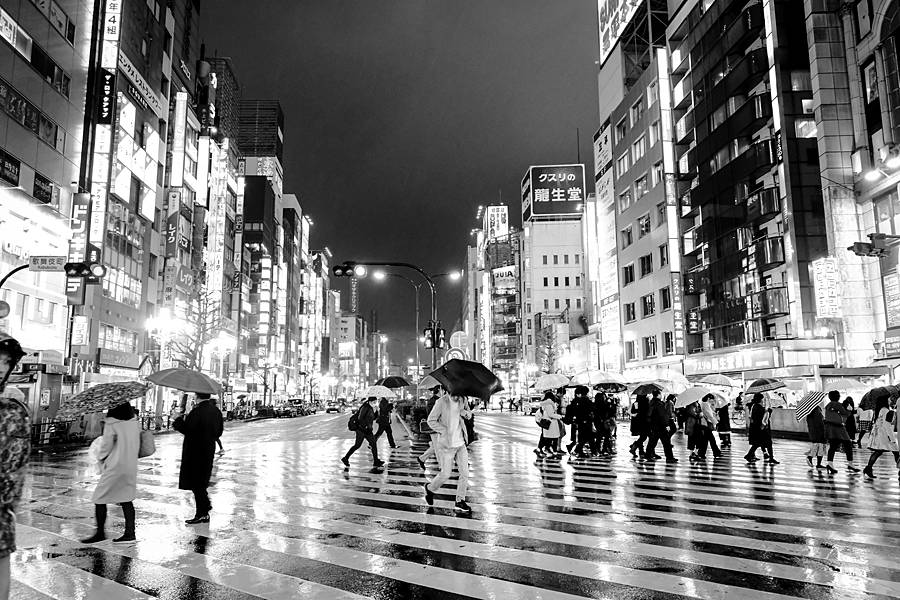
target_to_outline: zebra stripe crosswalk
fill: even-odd
[[[613,459],[536,459],[531,451],[538,430],[530,418],[509,414],[477,416],[480,440],[471,446],[470,515],[453,510],[455,476],[439,492],[433,509],[423,503],[425,476],[413,459],[425,446],[384,449],[386,469],[371,470],[366,448],[355,455],[346,473],[335,460],[349,444],[343,415],[242,424],[225,433],[226,453],[219,461],[211,496],[214,507],[212,523],[188,528],[182,521],[191,511],[189,498],[177,488],[178,436],[158,437],[158,453],[139,465],[138,544],[119,546],[106,542],[87,547],[76,541],[91,532],[93,509],[84,453],[35,461],[18,515],[18,552],[13,555],[13,598],[316,598],[346,600],[365,598],[811,598],[900,598],[898,487],[895,468],[884,460],[873,483],[845,473],[829,476],[806,466],[801,442],[778,441],[779,467],[747,466],[741,458],[746,446],[739,438],[727,458],[706,464],[652,464],[633,461],[624,449],[631,439],[619,438],[619,453]],[[116,507],[110,507],[110,530],[122,526]]]

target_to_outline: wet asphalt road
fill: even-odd
[[[475,423],[481,438],[471,446],[470,516],[453,511],[453,485],[445,486],[431,510],[422,502],[423,473],[413,459],[425,446],[407,441],[399,427],[394,428],[400,448],[390,450],[383,435],[378,444],[387,467],[373,471],[366,446],[354,455],[348,471],[337,461],[352,441],[343,414],[228,424],[212,487],[212,523],[189,527],[182,522],[194,513],[190,493],[177,490],[180,435],[159,435],[156,454],[140,461],[136,545],[79,544],[93,530],[92,477],[87,474],[86,451],[34,458],[18,518],[18,551],[13,558],[13,599],[243,599],[247,598],[396,599],[549,599],[756,598],[863,599],[900,597],[900,495],[893,460],[882,457],[873,483],[843,470],[834,476],[806,468],[804,443],[775,440],[779,466],[748,466],[742,458],[748,446],[740,434],[722,460],[689,465],[682,435],[675,438],[678,465],[636,462],[627,453],[628,427],[621,424],[616,457],[570,462],[568,458],[536,461],[532,450],[539,430],[532,419],[521,415],[479,414]],[[110,507],[109,534],[123,525],[119,507]],[[436,473],[431,461],[426,476]]]

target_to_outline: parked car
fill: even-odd
[[[337,402],[328,402],[325,407],[325,414],[332,413],[339,413],[343,411],[342,405]]]
[[[294,405],[290,403],[281,403],[275,407],[275,416],[278,418],[285,418],[294,417],[300,414],[298,409]]]

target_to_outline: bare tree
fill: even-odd
[[[536,359],[541,370],[546,373],[552,373],[556,370],[557,361],[560,355],[558,344],[553,326],[549,326],[541,329],[538,333],[537,338]]]
[[[194,284],[185,309],[184,314],[177,315],[186,325],[182,331],[174,336],[171,341],[172,359],[186,369],[201,370],[205,362],[205,353],[210,343],[217,337],[222,325],[221,304],[221,292],[216,290],[209,290],[200,282]]]

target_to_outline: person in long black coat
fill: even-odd
[[[860,469],[855,466],[853,460],[853,446],[852,439],[846,428],[846,419],[853,414],[840,402],[840,392],[831,390],[828,395],[828,402],[825,408],[825,434],[829,444],[827,459],[827,471],[832,474],[838,472],[833,466],[833,461],[836,451],[842,447],[846,453],[848,470],[857,473]]]
[[[638,456],[642,458],[645,456],[644,445],[649,435],[649,422],[650,402],[648,396],[640,393],[632,404],[630,414],[631,414],[630,429],[632,435],[638,438],[629,447],[630,453],[634,456]]]
[[[765,404],[765,400],[762,394],[756,392],[750,401],[750,409],[748,433],[750,448],[745,457],[746,462],[752,463],[758,460],[755,454],[757,449],[761,447],[766,462],[770,464],[780,464],[774,457],[771,430],[769,419],[769,412]]]
[[[653,395],[649,405],[649,436],[644,456],[648,460],[656,460],[662,458],[655,453],[657,442],[662,441],[665,456],[668,463],[674,463],[678,462],[673,453],[671,441],[671,432],[672,416],[667,402],[663,400],[658,392]]]
[[[593,422],[595,430],[595,441],[593,451],[610,457],[614,453],[612,440],[615,430],[615,414],[616,408],[605,393],[600,392],[595,395],[593,406]]]
[[[364,441],[368,442],[372,454],[374,467],[381,467],[384,463],[379,459],[377,449],[377,442],[373,435],[372,428],[377,416],[375,409],[377,398],[373,396],[364,401],[356,414],[357,424],[355,431],[356,436],[355,443],[341,459],[341,461],[346,468],[350,468],[349,459],[356,450],[360,448]]]
[[[378,428],[373,438],[377,441],[381,434],[386,433],[390,448],[396,448],[397,446],[394,440],[391,423],[391,413],[393,409],[393,405],[385,398],[380,399],[377,417]]]
[[[589,396],[589,389],[585,386],[577,386],[574,391],[574,401],[566,408],[566,415],[571,415],[570,422],[573,434],[573,443],[568,448],[573,455],[585,455],[585,445],[590,448],[593,442],[593,406]]]
[[[806,418],[810,447],[806,454],[807,461],[811,469],[813,466],[813,458],[817,459],[816,460],[815,468],[824,468],[821,461],[826,454],[826,445],[825,422],[821,406],[816,406],[813,410]]]
[[[188,414],[177,417],[173,423],[173,428],[184,435],[179,481],[179,489],[192,491],[195,498],[196,513],[194,517],[186,521],[187,525],[209,522],[209,513],[212,507],[207,490],[211,476],[217,439],[223,434],[223,420],[221,411],[210,401],[210,395],[197,393],[198,402]]]

